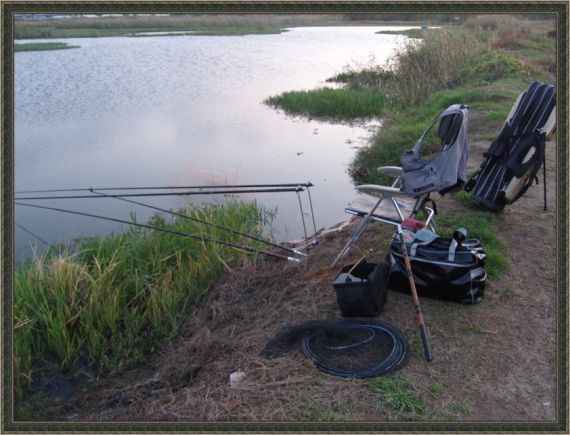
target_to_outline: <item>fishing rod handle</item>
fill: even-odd
[[[399,237],[406,271],[405,271],[408,278],[409,283],[412,295],[413,302],[415,306],[419,309],[419,299],[418,297],[412,270],[411,263],[408,256],[407,249],[400,226],[398,226],[399,233]],[[419,315],[423,322],[423,318],[420,310]]]
[[[400,224],[397,226],[400,240],[402,252],[403,253],[405,266],[412,295],[413,302],[416,313],[416,320],[419,327],[423,346],[425,359],[429,362],[433,359],[429,342],[427,332],[420,306],[414,279],[410,261],[408,256],[407,249]]]
[[[410,278],[410,286],[413,288],[412,293],[414,306],[416,313],[416,321],[419,328],[423,346],[425,359],[429,362],[433,359],[429,342],[427,331],[424,320],[419,303],[419,301],[415,287],[413,282],[413,278]]]
[[[419,327],[422,341],[424,350],[424,354],[426,361],[431,362],[433,358],[432,355],[430,346],[427,333],[427,328],[426,330],[425,324],[421,323]]]

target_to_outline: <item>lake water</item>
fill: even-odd
[[[310,181],[315,185],[311,190],[317,228],[327,227],[348,218],[343,209],[356,194],[346,169],[357,147],[365,145],[370,133],[366,126],[339,125],[290,117],[262,103],[265,98],[290,90],[310,89],[324,85],[326,79],[342,71],[346,65],[366,64],[372,59],[381,64],[402,40],[401,36],[374,34],[382,27],[305,27],[274,35],[224,36],[173,36],[61,39],[80,48],[65,50],[15,53],[15,190],[52,189],[122,186],[293,183]],[[51,243],[66,242],[78,237],[104,234],[118,228],[117,224],[90,218],[15,206],[15,254],[17,259],[29,254],[33,245],[42,246],[25,229]],[[240,195],[245,199],[254,199],[279,213],[273,229],[278,239],[293,239],[303,235],[298,199],[295,193]],[[145,221],[154,211],[111,199],[35,201],[36,204],[66,208],[128,220],[130,211],[135,211],[139,221]],[[141,201],[165,208],[178,208],[186,205],[189,199],[180,197],[142,198]],[[225,201],[223,197],[193,197],[193,203]],[[306,213],[310,210],[305,194],[302,203]],[[307,223],[312,234],[312,221],[306,215]]]

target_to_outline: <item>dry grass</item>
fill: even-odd
[[[406,42],[404,48],[395,53],[391,60],[394,70],[394,80],[387,82],[389,89],[393,95],[398,95],[404,102],[415,103],[440,90],[451,86],[457,79],[458,66],[468,64],[479,54],[481,48],[477,39],[473,38],[468,34],[458,29],[451,30],[441,30],[426,32],[423,40],[419,43],[413,40]]]

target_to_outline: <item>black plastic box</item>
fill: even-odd
[[[385,305],[387,297],[387,288],[386,286],[389,267],[385,262],[379,264],[362,261],[348,274],[354,265],[352,264],[343,267],[340,272],[333,281],[333,286],[336,292],[337,297],[337,301],[343,317],[374,317],[379,315]]]

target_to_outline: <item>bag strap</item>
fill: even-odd
[[[450,244],[448,252],[448,261],[453,262],[455,258],[455,254],[457,249],[457,247],[461,246],[462,242],[466,239],[467,231],[464,227],[459,227],[453,234],[453,238]]]
[[[423,241],[419,242],[412,243],[410,247],[409,254],[410,257],[415,257],[417,252],[418,247],[423,246],[428,246],[436,239],[440,237],[435,233],[433,233],[430,237]]]

